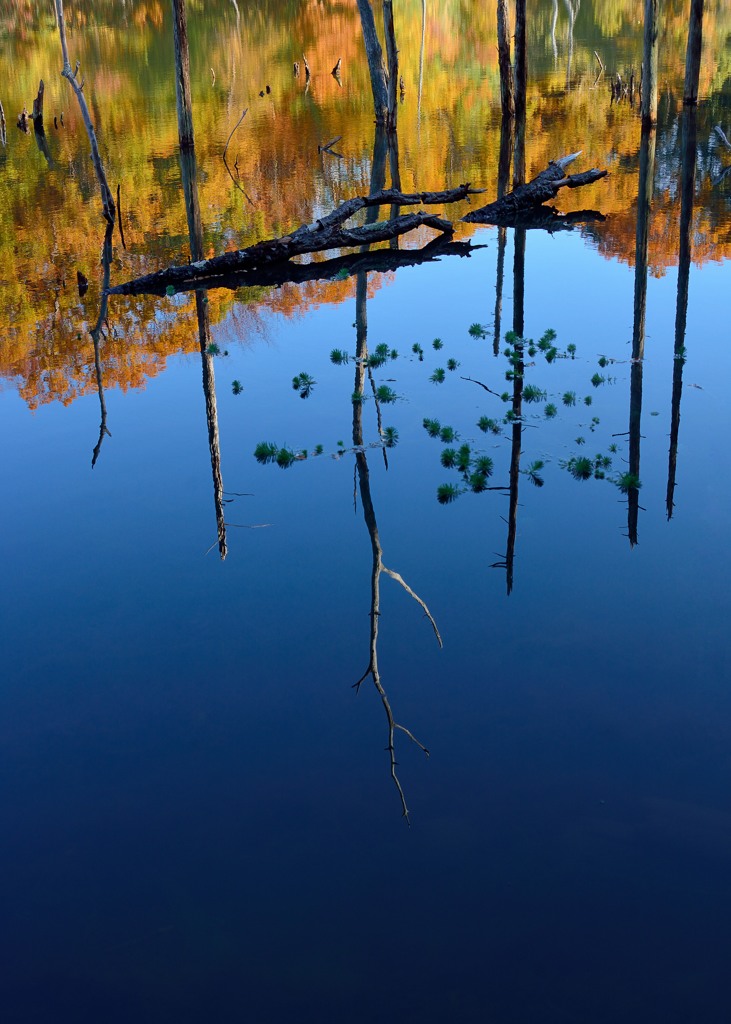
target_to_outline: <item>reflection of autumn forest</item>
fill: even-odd
[[[193,96],[205,249],[209,255],[288,230],[341,200],[368,190],[374,119],[356,2],[327,0],[188,0]],[[0,356],[1,377],[15,382],[29,406],[57,399],[67,402],[95,387],[93,347],[87,329],[98,313],[102,222],[85,132],[68,86],[60,77],[61,56],[51,3],[0,0],[1,98],[8,118],[8,146],[0,151],[0,295],[7,320]],[[186,217],[180,187],[169,3],[78,0],[66,6],[71,60],[79,58],[111,186],[121,183],[127,251],[116,245],[111,280],[120,281],[187,257]],[[587,166],[607,167],[612,174],[588,200],[608,217],[585,233],[602,253],[629,262],[633,260],[640,132],[638,115],[627,103],[611,104],[606,77],[596,83],[598,51],[608,74],[639,69],[643,33],[636,0],[584,0],[569,44],[567,7],[548,0],[529,0],[528,173],[537,171],[552,158],[583,148]],[[427,0],[422,103],[418,101],[422,0],[400,0],[395,13],[405,94],[398,120],[402,189],[448,187],[467,180],[495,191],[499,145],[499,91],[494,4]],[[706,6],[699,114],[694,259],[699,262],[731,256],[727,211],[731,178],[714,188],[711,177],[729,160],[710,135],[714,123],[731,127],[731,7],[726,0],[710,0]],[[677,261],[679,220],[680,135],[678,125],[687,25],[686,0],[663,3],[656,183],[650,238],[650,268],[658,275]],[[103,348],[106,386],[136,387],[163,368],[168,354],[197,350],[194,300],[115,299],[109,314],[110,334]],[[355,287],[347,281],[241,293],[211,292],[210,314],[227,344],[245,335],[247,321],[262,308],[293,315],[314,303],[339,301]],[[50,159],[13,124],[25,104],[29,109],[41,77],[46,83],[46,124]],[[251,206],[228,176],[220,157],[227,138],[245,106],[250,111],[230,146]],[[291,68],[304,50],[314,73],[308,90]],[[318,154],[317,146],[338,134],[343,160]],[[564,210],[588,204],[579,193],[560,196]],[[77,269],[89,277],[89,290],[81,299],[76,288]],[[344,62],[341,85],[329,73],[339,57]],[[52,125],[63,110],[64,128]]]

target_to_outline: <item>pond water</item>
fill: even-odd
[[[110,296],[96,359],[91,332],[101,314],[103,219],[82,120],[65,81],[52,5],[0,1],[0,95],[9,127],[0,158],[2,517],[1,854],[3,938],[2,1021],[496,1022],[727,1021],[731,842],[731,710],[728,404],[721,384],[731,378],[728,315],[731,161],[713,125],[731,134],[731,14],[724,0],[707,3],[700,102],[695,118],[681,108],[687,5],[668,2],[661,28],[659,126],[643,156],[637,107],[611,102],[607,77],[639,68],[643,30],[631,0],[583,0],[571,29],[570,3],[529,2],[528,176],[577,149],[576,169],[608,168],[610,176],[555,200],[562,213],[590,208],[604,216],[554,233],[459,225],[457,236],[471,251],[384,273],[194,294]],[[373,108],[355,3],[214,3],[188,5],[202,251],[208,256],[290,231],[372,186]],[[129,2],[67,5],[71,61],[78,55],[110,185],[119,183],[127,249],[114,238],[111,285],[190,259],[178,144],[169,6]],[[405,89],[398,117],[402,189],[443,189],[467,181],[496,195],[500,128],[494,11],[463,2],[403,2],[395,11]],[[649,165],[652,190],[646,260],[635,243],[641,168]],[[46,143],[14,125],[45,79]],[[644,359],[631,360],[640,333],[642,280],[646,280]],[[684,152],[696,176],[681,219]],[[230,143],[235,182],[220,157],[243,109],[249,110]],[[684,326],[684,236],[693,242]],[[304,52],[313,71],[309,87],[291,68]],[[477,202],[436,209],[456,222]],[[413,249],[433,236],[425,227],[402,244]],[[393,783],[387,710],[395,721]],[[317,148],[339,134],[336,157]]]

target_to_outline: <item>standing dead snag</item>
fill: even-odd
[[[3,106],[0,100],[0,141],[4,147],[6,145],[6,121]]]
[[[80,63],[76,62],[76,69],[72,71],[69,59],[64,20],[63,0],[55,0],[55,6],[62,50],[63,62],[62,76],[69,82],[76,96],[90,143],[92,160],[100,187],[102,197],[103,215],[110,225],[114,223],[116,210],[111,191],[108,184],[99,152],[96,136],[86,101],[83,91],[84,79],[80,84],[77,80]]]

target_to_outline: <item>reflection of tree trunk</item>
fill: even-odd
[[[94,467],[99,456],[104,438],[111,435],[107,427],[107,413],[103,385],[103,377],[100,350],[100,341],[103,325],[107,317],[107,313],[112,253],[112,239],[114,224],[107,224],[102,253],[103,275],[100,310],[96,325],[90,332],[93,341],[96,379],[100,406],[100,424],[99,437],[92,456],[92,468]]]
[[[502,304],[505,253],[507,240],[507,231],[506,227],[499,227],[498,232],[498,242],[495,309],[494,316],[493,349],[495,357],[499,354],[499,349],[501,341],[501,326]],[[511,117],[503,116],[501,124],[500,146],[498,170],[497,197],[501,198],[505,193],[508,187],[512,149],[512,137],[513,121]]]
[[[688,104],[683,110],[683,141],[679,257],[675,329],[670,441],[667,491],[666,500],[667,519],[671,518],[673,513],[677,455],[680,419],[680,408],[685,358],[685,344],[690,268],[692,253],[692,226],[695,182],[696,154],[696,107]]]
[[[524,328],[524,296],[526,231],[518,228],[514,233],[514,295],[513,330],[516,337],[514,344],[521,357],[514,368],[512,409],[513,415],[509,484],[510,488],[507,547],[506,552],[506,572],[507,594],[511,593],[513,587],[515,546],[517,533],[517,517],[521,446],[522,442],[522,403],[524,378],[523,344]]]
[[[565,0],[565,3],[569,18],[568,45],[567,65],[566,88],[570,90],[571,71],[573,55],[574,35],[574,24],[577,11],[574,10],[571,0]]]
[[[656,138],[655,129],[649,128],[641,133],[639,184],[637,211],[633,331],[630,394],[629,447],[629,473],[639,481],[640,471],[641,419],[646,308],[649,231],[650,212],[653,192]],[[628,531],[631,547],[638,542],[639,489],[631,486],[628,490]]]
[[[195,293],[197,319],[202,367],[202,378],[205,401],[217,527],[219,553],[222,560],[226,557],[227,547],[223,499],[223,487],[220,457],[220,442],[218,425],[213,356],[208,350],[211,340],[207,293],[198,289]],[[181,175],[184,193],[189,232],[191,259],[195,262],[203,257],[203,235],[197,183],[197,169],[194,146],[180,150]]]
[[[383,563],[383,555],[371,493],[369,471],[366,454],[363,450],[363,401],[353,401],[353,442],[361,503],[372,549],[369,659],[367,670],[356,684],[356,690],[370,674],[381,701],[387,718],[390,773],[400,798],[403,814],[408,819],[408,810],[403,790],[396,770],[395,745],[395,731],[402,731],[428,755],[428,750],[403,726],[396,722],[387,694],[381,681],[377,650],[380,610],[380,580],[382,571],[394,578],[421,605],[433,628],[440,646],[442,642],[436,624],[424,602],[412,591],[399,574],[387,568]],[[366,272],[359,272],[356,279],[356,348],[354,393],[364,395],[367,369],[367,296],[368,276]],[[375,194],[384,187],[389,142],[383,126],[376,126],[371,173],[370,193]],[[378,207],[370,207],[367,213],[367,222],[374,222],[378,215]]]
[[[641,100],[641,111],[643,128],[656,123],[657,119],[657,86],[658,64],[658,14],[659,0],[645,0],[644,27],[644,40]]]
[[[374,104],[375,115],[377,124],[385,124],[388,116],[388,91],[384,69],[382,48],[377,34],[372,6],[369,0],[357,0],[369,68]]]
[[[515,51],[515,144],[513,182],[514,186],[524,184],[526,172],[525,151],[526,116],[527,72],[526,9],[526,0],[516,0]]]

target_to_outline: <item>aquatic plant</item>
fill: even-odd
[[[169,284],[166,288],[166,292],[167,296],[173,296],[175,293],[175,286],[171,284]]]
[[[492,433],[496,435],[500,433],[500,425],[496,420],[483,415],[477,423],[478,428],[485,433]]]
[[[314,455],[320,455],[324,452],[324,448],[322,444],[317,444],[314,450]]]
[[[460,363],[459,361],[453,358],[449,358],[447,362],[447,369],[451,371],[455,370],[459,367]]]
[[[395,446],[398,442],[399,437],[398,430],[392,426],[387,426],[382,432],[382,436],[385,446],[391,448]]]
[[[237,396],[243,392],[243,386],[241,382],[237,379],[232,381],[232,393]]]
[[[424,356],[423,350],[417,342],[412,345],[412,352],[418,356],[419,361],[423,361],[423,354]]]
[[[353,404],[362,403],[365,398],[363,392],[355,390],[351,396],[351,400]]]
[[[446,374],[444,368],[437,368],[434,372],[429,378],[431,382],[439,384],[443,383],[445,379]]]
[[[575,406],[576,404],[576,393],[572,391],[568,391],[563,394],[562,399],[563,404],[568,407]]]
[[[550,419],[556,417],[558,412],[557,406],[553,403],[548,403],[544,410],[544,414],[547,419]]]
[[[469,326],[468,333],[474,338],[481,339],[486,337],[488,333],[488,329],[484,326],[476,322]]]
[[[264,442],[260,442],[256,447],[254,451],[254,458],[261,464],[267,464],[271,462],[277,457],[278,447],[276,444]]]
[[[475,493],[482,493],[487,487],[487,477],[483,474],[479,472],[473,472],[468,479],[468,483],[471,489]]]
[[[211,342],[206,348],[207,354],[215,356],[220,354],[220,348],[215,342]]]
[[[298,390],[301,398],[305,399],[309,397],[316,382],[309,374],[303,372],[292,378],[292,386],[294,390]]]
[[[494,465],[492,458],[486,455],[480,455],[474,460],[473,467],[475,472],[487,477],[492,476]]]
[[[599,358],[598,363],[598,365],[603,368],[607,366],[609,364],[609,360],[603,355]]]
[[[384,384],[379,386],[376,390],[376,397],[378,401],[384,404],[390,404],[395,402],[398,396],[394,390],[387,385]]]
[[[396,360],[398,357],[398,352],[395,348],[390,351],[390,356],[391,360]]]
[[[558,352],[557,348],[551,347],[545,353],[545,358],[548,363],[552,363],[556,359]]]
[[[297,458],[296,454],[292,450],[282,446],[276,454],[276,464],[282,468],[289,468]]]
[[[457,459],[457,453],[455,449],[451,448],[446,448],[442,450],[440,458],[441,463],[444,468],[452,468],[456,465]]]
[[[461,490],[453,484],[443,484],[437,487],[437,499],[440,504],[448,504],[454,501],[459,497]]]
[[[588,479],[593,475],[594,467],[590,459],[586,457],[573,456],[564,466],[569,471],[574,478],[578,480],[584,480]]]
[[[573,342],[567,345],[567,352],[573,360],[575,358],[576,350],[576,346]]]
[[[627,494],[632,490],[639,490],[642,486],[641,482],[638,476],[630,472],[627,472],[620,475],[613,480],[615,484],[623,494]]]
[[[582,436],[577,436],[579,437],[575,438],[575,443],[580,446],[585,444],[585,438]]]
[[[500,395],[501,401],[505,402],[509,401],[511,397],[509,393],[508,392],[504,392]]]
[[[330,354],[330,359],[333,364],[340,365],[347,364],[349,361],[349,354],[343,350],[337,349],[333,349]]]
[[[542,401],[546,398],[546,392],[535,385],[529,384],[523,389],[523,399],[528,403],[534,403]]]
[[[591,383],[595,388],[606,382],[606,378],[597,372],[595,372],[591,379]]]
[[[593,401],[593,399],[591,395],[586,395],[583,400],[585,405],[587,406],[591,406]]]
[[[432,343],[432,347],[436,350],[440,350],[443,346],[443,341],[439,338],[435,338]]]
[[[540,472],[544,467],[544,462],[541,460],[537,460],[533,462],[523,471],[536,487],[542,487],[544,484],[544,479],[540,476]]]
[[[616,443],[612,443],[611,445],[610,443],[608,450],[612,453],[617,453],[618,451],[618,446]]]
[[[456,461],[456,465],[462,472],[466,472],[469,470],[471,462],[471,450],[469,444],[463,444],[457,452]]]
[[[429,436],[434,438],[440,436],[441,426],[439,421],[435,419],[423,418],[423,427],[426,429]]]
[[[440,432],[440,440],[444,443],[451,443],[456,439],[457,435],[453,428],[450,426],[443,426]]]

